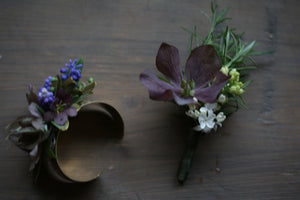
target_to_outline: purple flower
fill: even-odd
[[[179,53],[177,48],[166,43],[162,43],[158,51],[156,58],[156,68],[166,77],[158,77],[148,69],[141,73],[140,80],[144,86],[148,88],[150,98],[154,100],[170,100],[174,99],[178,105],[182,105],[189,104],[194,102],[193,97],[195,97],[200,101],[207,103],[211,103],[215,102],[217,96],[230,77],[225,75],[219,71],[221,67],[221,62],[213,46],[211,45],[203,45],[193,49],[186,63],[185,70],[185,74],[183,74],[180,66]]]
[[[83,65],[81,64],[77,64],[77,59],[73,59],[75,60],[73,62],[70,58],[69,63],[64,64],[66,65],[64,66],[68,68],[61,68],[60,73],[61,71],[61,76],[62,80],[65,80],[69,78],[70,77],[72,77],[73,80],[77,82],[81,77],[81,72]]]
[[[44,87],[48,90],[49,90],[52,84],[52,78],[50,75],[45,81]]]
[[[67,121],[69,116],[70,117],[74,117],[77,115],[77,111],[76,109],[72,107],[73,100],[72,99],[72,95],[67,93],[61,88],[57,91],[56,96],[54,103],[50,106],[50,110],[45,113],[44,116],[44,120],[47,122],[53,121],[59,125],[64,125]]]
[[[77,115],[77,111],[76,109],[72,107],[67,107],[69,108],[65,108],[62,112],[58,113],[54,116],[54,122],[58,124],[59,125],[64,125],[65,123],[68,119],[68,117],[75,117]]]
[[[38,100],[42,107],[47,110],[49,107],[53,102],[55,98],[53,94],[53,92],[49,91],[48,90],[46,87],[41,87],[38,94]]]

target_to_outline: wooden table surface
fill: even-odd
[[[232,7],[228,15],[233,18],[229,24],[247,35],[243,38],[248,41],[255,40],[259,43],[258,50],[276,49],[275,54],[256,58],[261,68],[252,72],[250,77],[253,81],[244,96],[250,110],[242,109],[232,115],[216,133],[201,137],[189,178],[184,186],[178,185],[175,177],[179,161],[184,149],[186,135],[189,129],[182,117],[182,110],[170,103],[152,101],[148,99],[148,93],[138,80],[139,73],[148,68],[155,70],[155,56],[161,42],[167,42],[178,47],[183,65],[188,55],[188,44],[189,36],[180,27],[192,28],[197,25],[202,36],[208,32],[209,24],[200,11],[210,12],[210,2],[193,0],[184,1],[174,0],[163,1],[105,0],[30,1],[0,0],[0,7],[0,137],[0,199],[173,199],[235,199],[240,200],[257,199],[300,199],[300,79],[300,38],[300,1],[266,0],[239,1],[235,0],[218,1],[220,8]],[[98,84],[90,98],[111,104],[121,113],[125,124],[125,136],[122,142],[102,149],[108,153],[100,159],[106,167],[102,176],[92,183],[67,185],[58,183],[43,173],[36,184],[28,170],[28,158],[25,152],[21,151],[6,140],[5,126],[18,116],[26,113],[26,104],[25,93],[29,82],[38,89],[49,75],[55,75],[68,59],[82,56],[85,61],[83,79],[93,76]]]

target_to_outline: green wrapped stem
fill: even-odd
[[[198,141],[200,133],[199,132],[191,131],[188,137],[186,147],[184,153],[180,162],[177,177],[177,179],[180,184],[183,184],[187,178],[191,167],[194,155],[196,151],[198,145]]]

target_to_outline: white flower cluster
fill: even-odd
[[[189,117],[193,118],[198,121],[199,125],[195,126],[194,129],[196,131],[202,131],[206,133],[209,133],[212,129],[217,130],[218,126],[220,127],[222,126],[222,122],[226,119],[226,117],[223,112],[219,112],[216,116],[215,111],[220,110],[220,106],[216,103],[211,104],[209,103],[205,103],[204,106],[200,107],[200,109],[196,109],[196,105],[191,105],[190,104],[189,109],[186,113]]]

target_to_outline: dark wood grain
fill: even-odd
[[[244,199],[300,199],[300,92],[300,57],[300,26],[299,21],[300,1],[269,0],[237,1],[233,0],[219,1],[220,8],[230,7],[231,25],[246,33],[245,39],[259,41],[258,50],[275,49],[276,53],[272,55],[256,58],[261,67],[250,75],[253,82],[244,96],[250,110],[241,110],[230,117],[216,134],[201,136],[200,141],[189,179],[184,186],[179,186],[176,181],[176,173],[179,160],[183,152],[185,138],[189,128],[182,118],[182,110],[169,103],[149,101],[147,90],[139,83],[138,74],[147,68],[155,69],[155,56],[161,42],[167,42],[178,47],[183,65],[188,53],[188,35],[179,27],[183,26],[190,28],[197,25],[202,36],[208,32],[209,24],[199,11],[210,12],[210,1],[157,1],[121,1],[97,0],[87,1],[82,0],[70,1],[27,1],[1,0],[0,5],[0,96],[0,146],[0,199],[177,199]],[[109,156],[102,159],[107,166],[101,178],[91,183],[80,185],[66,185],[55,182],[44,172],[36,185],[28,171],[28,161],[25,153],[11,145],[5,138],[4,127],[18,116],[26,112],[25,92],[28,84],[32,83],[37,90],[48,75],[55,75],[67,60],[75,57],[83,57],[85,61],[84,78],[93,76],[98,84],[91,99],[109,103],[119,110],[125,121],[125,136],[123,141],[110,150]]]

